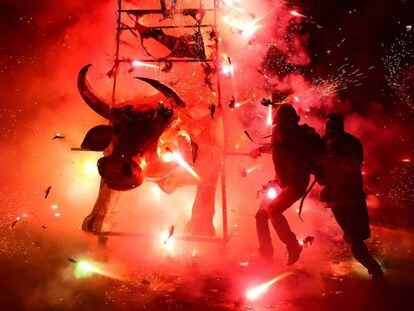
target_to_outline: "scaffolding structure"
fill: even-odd
[[[192,29],[201,32],[200,29],[207,29],[214,33],[212,37],[214,44],[210,49],[215,50],[210,53],[210,57],[175,57],[167,56],[158,58],[151,55],[149,57],[133,60],[144,63],[179,63],[183,64],[196,63],[204,64],[208,63],[214,66],[215,84],[215,90],[217,97],[216,107],[220,109],[219,121],[222,124],[221,131],[226,132],[225,116],[222,101],[221,81],[219,71],[219,39],[217,23],[219,8],[219,0],[204,0],[204,2],[209,2],[210,7],[204,8],[203,0],[198,1],[199,8],[187,8],[175,9],[178,0],[171,0],[171,8],[167,8],[165,0],[160,0],[161,8],[134,8],[132,9],[124,7],[124,0],[117,0],[118,7],[117,16],[116,45],[114,65],[110,73],[113,80],[112,97],[112,103],[116,102],[118,86],[118,75],[120,66],[126,62],[130,62],[130,59],[122,57],[122,46],[123,42],[122,38],[125,32],[133,33],[137,28],[133,25],[124,24],[123,19],[128,18],[137,23],[140,17],[151,15],[161,15],[167,20],[174,21],[174,15],[182,14],[193,17],[195,24],[178,25],[178,23],[172,23],[171,25],[147,26],[148,29],[160,30],[167,29]],[[227,200],[226,177],[225,165],[226,135],[222,133],[223,140],[221,148],[223,148],[223,158],[220,177],[221,189],[222,220],[223,232],[222,237],[203,237],[205,236],[173,235],[176,240],[217,243],[225,246],[229,240],[227,214]],[[98,238],[100,242],[106,242],[109,237],[125,237],[140,238],[151,237],[147,234],[107,231],[103,231],[98,234]],[[203,18],[206,13],[213,14],[212,23],[203,23]],[[200,19],[198,14],[202,14]]]

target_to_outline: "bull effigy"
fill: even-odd
[[[147,78],[137,78],[155,88],[167,98],[168,102],[159,102],[155,104],[144,104],[130,101],[112,106],[95,94],[86,77],[90,65],[86,65],[78,74],[78,88],[82,98],[89,107],[107,120],[109,124],[96,126],[89,130],[81,144],[82,150],[97,151],[104,151],[104,157],[100,158],[97,164],[99,173],[102,179],[97,201],[92,211],[85,219],[82,227],[85,232],[99,233],[101,229],[109,207],[119,191],[125,191],[137,188],[147,179],[157,183],[164,192],[170,193],[179,187],[192,184],[197,184],[197,191],[194,203],[192,217],[187,227],[189,233],[201,233],[209,235],[215,235],[212,220],[214,213],[214,195],[219,172],[220,160],[212,161],[210,156],[203,153],[199,160],[201,167],[209,162],[210,167],[217,162],[216,168],[203,173],[204,181],[199,183],[199,177],[186,162],[194,164],[198,156],[199,147],[186,131],[180,130],[178,123],[178,111],[186,106],[184,101],[174,90],[158,81]],[[178,156],[193,176],[183,176],[182,172],[176,172],[177,163],[167,160],[171,157]],[[160,137],[168,131],[179,137],[175,143],[160,142]],[[181,151],[174,154],[172,145]],[[203,131],[205,127],[196,130]],[[197,124],[204,124],[200,120]]]

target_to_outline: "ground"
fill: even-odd
[[[69,239],[62,244],[63,235],[60,239],[42,240],[41,235],[31,235],[31,248],[17,241],[26,234],[21,230],[8,233],[15,235],[15,252],[1,258],[2,269],[0,302],[3,310],[271,310],[408,310],[414,308],[414,268],[412,261],[413,234],[407,231],[374,227],[370,246],[380,260],[387,277],[387,284],[377,284],[372,282],[363,268],[350,257],[347,249],[339,239],[323,241],[329,237],[315,236],[315,243],[304,250],[301,260],[290,269],[285,266],[286,256],[279,250],[274,261],[267,265],[256,258],[254,252],[243,257],[234,254],[231,249],[237,246],[230,242],[226,250],[217,245],[211,245],[198,254],[187,244],[190,253],[183,252],[178,256],[163,256],[157,259],[141,260],[145,255],[145,248],[134,253],[130,250],[147,246],[137,241],[122,241],[112,238],[104,249],[92,246],[93,237],[86,242],[76,238]],[[93,274],[83,278],[74,276],[75,264],[67,260],[81,248],[84,254],[116,272],[114,278]],[[262,295],[252,302],[246,298],[246,291],[254,286],[264,283],[286,272],[291,273],[272,286]],[[3,249],[10,249],[10,245],[4,245]]]

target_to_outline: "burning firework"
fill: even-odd
[[[278,188],[272,187],[267,190],[267,197],[272,200],[276,198],[279,194],[280,193],[280,189]]]
[[[106,277],[119,280],[123,280],[124,278],[104,270],[95,262],[87,260],[77,260],[72,258],[68,258],[68,259],[71,263],[75,265],[75,269],[74,273],[75,277],[79,279],[82,278],[86,278],[94,274],[98,274]]]
[[[200,178],[198,174],[195,171],[183,158],[180,153],[176,152],[174,152],[168,148],[167,147],[167,152],[162,155],[162,158],[164,162],[171,162],[172,160],[176,161],[179,165],[189,172],[192,176],[199,180],[200,180]]]
[[[138,60],[133,60],[131,63],[132,67],[136,68],[141,67],[152,68],[157,69],[160,67],[158,66],[153,64],[149,64]]]
[[[246,298],[249,300],[255,300],[261,296],[263,294],[268,291],[268,290],[273,284],[278,282],[290,275],[293,273],[291,272],[286,272],[265,283],[257,286],[250,289],[246,292]]]
[[[172,254],[174,251],[174,240],[172,237],[171,228],[167,230],[165,230],[161,233],[160,238],[161,246],[170,253]]]

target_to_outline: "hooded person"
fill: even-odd
[[[291,230],[286,218],[283,214],[283,212],[304,196],[308,187],[310,176],[315,170],[315,159],[320,154],[322,147],[321,139],[314,129],[306,124],[299,125],[300,118],[291,104],[280,104],[276,110],[273,122],[272,142],[250,152],[252,158],[256,158],[264,153],[271,153],[273,160],[275,171],[275,178],[274,182],[281,188],[281,193],[271,200],[265,200],[261,205],[256,215],[256,226],[259,243],[259,251],[261,256],[269,259],[273,257],[273,249],[269,227],[269,218],[280,240],[286,245],[289,257],[288,260],[288,266],[294,263],[299,259],[302,248],[295,235]]]
[[[326,202],[327,206],[332,209],[333,214],[337,222],[343,231],[345,241],[350,244],[353,256],[362,264],[375,279],[383,279],[383,273],[380,266],[370,253],[364,241],[370,237],[369,217],[363,187],[363,181],[361,167],[363,163],[363,148],[359,139],[345,131],[343,117],[339,114],[333,113],[328,115],[325,124],[325,135],[323,138],[324,150],[319,162],[321,167],[321,171],[322,175],[318,177],[318,181],[324,186],[321,192],[321,201]]]

